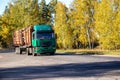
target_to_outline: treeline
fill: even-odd
[[[68,8],[63,4],[59,2],[60,3],[57,3],[55,12],[56,10],[55,23],[55,27],[54,27],[57,34],[59,36],[57,40],[58,46],[58,47],[63,48],[97,48],[95,47],[102,49],[120,49],[120,0],[74,0],[72,4],[71,3],[70,8]]]
[[[120,0],[73,0],[73,1],[68,9],[63,3],[56,1],[58,0],[50,0],[52,1],[48,3],[50,4],[46,4],[45,0],[41,0],[40,4],[39,2],[38,4],[38,0],[12,0],[8,6],[8,8],[7,6],[4,13],[0,18],[0,41],[1,45],[7,44],[5,45],[10,45],[12,41],[12,32],[16,29],[17,29],[31,25],[42,23],[50,24],[53,25],[54,30],[57,35],[57,47],[60,48],[65,48],[65,49],[69,48],[73,48],[77,49],[82,48],[88,48],[93,49],[91,48],[110,49],[120,49]]]

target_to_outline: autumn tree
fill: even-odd
[[[113,13],[112,18],[112,29],[111,27],[112,31],[111,35],[110,35],[112,39],[112,45],[114,46],[110,48],[113,49],[120,49],[120,24],[119,26],[120,20],[120,1],[118,0],[112,0],[112,4],[111,2],[112,8],[112,15]]]
[[[39,7],[38,0],[28,0],[25,5],[25,2],[24,4],[24,8],[25,6],[24,11],[24,18],[25,26],[31,25],[38,24],[40,23],[39,16]]]
[[[10,24],[10,15],[9,8],[7,6],[4,13],[4,15],[2,15],[1,19],[2,23],[0,33],[1,39],[1,43],[5,42],[8,46],[9,44],[9,48],[12,42],[12,33],[13,29],[11,25]],[[4,45],[5,45],[5,44],[4,43]]]
[[[56,10],[55,12],[55,7],[57,3],[57,0],[51,0],[47,6],[49,11],[49,16],[48,16],[50,20],[51,25],[54,25],[55,19],[55,14]]]
[[[119,3],[119,0],[102,0],[101,2],[97,2],[95,8],[95,16],[94,14],[95,22],[95,26],[96,34],[98,35],[99,45],[102,47],[100,48],[107,49],[114,49],[118,48],[120,42],[119,41],[120,37],[119,36],[119,29],[117,21],[118,21],[119,15],[118,17],[119,13],[119,5],[118,7]]]
[[[54,26],[55,31],[57,34],[58,38],[57,39],[58,47],[61,48],[71,48],[72,46],[72,37],[70,36],[72,36],[71,32],[71,28],[72,27],[68,26],[67,21],[67,12],[66,14],[67,10],[67,9],[65,5],[60,2],[58,2],[56,6],[56,10],[55,8],[56,12],[55,17],[55,28]]]
[[[21,27],[19,26],[24,27],[25,27],[29,25],[38,24],[39,22],[39,16],[38,18],[39,14],[39,9],[38,0],[17,0],[17,2],[15,1],[14,0],[12,5],[11,3],[12,6],[10,10],[11,10],[11,15],[12,15],[14,19],[17,19],[15,21],[19,22],[18,23],[18,25],[16,26]]]
[[[71,20],[71,25],[73,29],[74,39],[75,44],[78,48],[83,46],[80,45],[83,45],[85,47],[89,46],[89,48],[92,48],[92,42],[93,44],[95,40],[95,36],[93,30],[94,32],[94,16],[93,18],[94,12],[94,1],[90,0],[74,0],[73,5],[72,3],[73,7],[71,7],[71,11],[70,15],[72,19]]]

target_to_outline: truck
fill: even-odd
[[[23,52],[29,55],[33,55],[35,56],[39,54],[47,54],[54,55],[56,50],[56,38],[54,33],[54,29],[53,31],[52,26],[44,24],[39,24],[35,25],[32,25],[25,28],[19,29],[20,30],[15,30],[13,34],[13,45],[15,48],[15,53],[18,54],[22,54]]]

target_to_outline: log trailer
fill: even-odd
[[[29,55],[33,55],[36,56],[38,54],[47,54],[54,55],[56,50],[56,40],[54,32],[51,26],[50,25],[42,24],[38,24],[40,25],[29,26],[29,27],[14,31],[13,36],[13,44],[15,48],[15,53],[19,54],[23,54],[21,53],[25,52]]]

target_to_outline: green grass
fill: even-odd
[[[93,50],[85,49],[66,49],[68,50],[61,49],[57,49],[56,53],[57,51],[57,53],[68,54],[74,54],[87,55],[120,55],[120,50],[104,50],[92,49]]]

